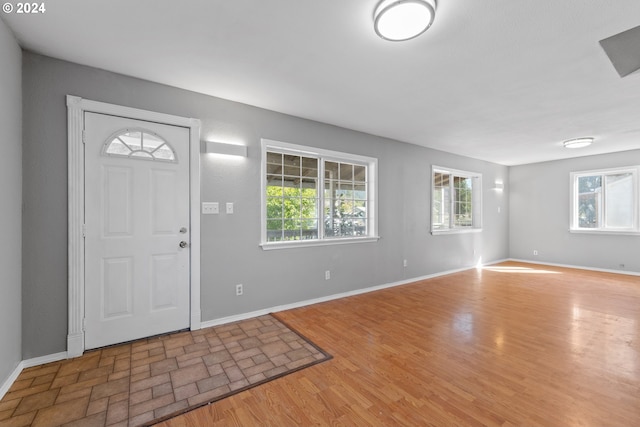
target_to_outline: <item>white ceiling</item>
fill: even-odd
[[[24,48],[37,53],[390,138],[507,165],[513,165],[640,148],[640,72],[620,78],[597,41],[640,25],[640,0],[491,0],[440,0],[434,24],[425,34],[411,41],[396,43],[377,38],[372,27],[372,14],[378,0],[55,0],[46,2],[46,13],[38,15],[1,14]],[[564,150],[562,140],[593,135],[597,142],[583,150]]]

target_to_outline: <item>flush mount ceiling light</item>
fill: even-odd
[[[582,148],[588,146],[592,144],[594,140],[594,138],[590,137],[580,137],[582,138],[577,138],[569,140],[563,142],[563,146],[566,148]]]
[[[375,9],[374,16],[374,28],[376,32],[381,38],[391,41],[404,41],[417,37],[428,29],[433,22],[437,5],[437,0],[382,0]]]

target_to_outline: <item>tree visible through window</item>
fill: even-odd
[[[306,241],[324,241],[354,238],[371,237],[375,236],[375,223],[372,215],[374,203],[373,193],[376,160],[371,158],[321,150],[270,141],[270,145],[264,148],[264,226],[263,243]]]
[[[325,236],[330,237],[361,236],[367,234],[367,195],[366,166],[348,163],[327,161],[325,165],[324,196],[324,206]]]
[[[319,201],[318,182],[318,159],[309,157],[272,152],[268,152],[266,161],[267,169],[266,179],[267,240],[271,241],[313,239],[318,237],[318,205]]]
[[[571,229],[576,230],[623,231],[638,231],[638,211],[637,168],[628,168],[586,172],[571,173],[573,195]]]
[[[481,174],[462,171],[447,170],[434,167],[432,175],[432,232],[445,231],[457,231],[481,228]]]

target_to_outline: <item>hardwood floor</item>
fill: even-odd
[[[310,425],[449,426],[453,425],[488,426],[640,426],[640,277],[509,262],[480,270],[472,270],[412,284],[283,312],[276,315],[333,355],[334,359],[252,389],[161,424],[165,427],[233,425],[243,426],[264,425],[279,426]]]

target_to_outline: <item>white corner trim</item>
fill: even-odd
[[[85,222],[84,213],[84,145],[83,141],[84,123],[84,112],[90,112],[120,116],[188,128],[190,133],[190,220],[191,224],[190,283],[190,329],[199,329],[201,320],[200,287],[200,159],[201,146],[200,141],[201,121],[199,120],[88,100],[77,96],[67,95],[68,155],[68,324],[67,349],[68,358],[82,355],[85,347],[83,325],[84,311],[85,263],[85,245],[83,231]]]
[[[83,142],[84,120],[84,114],[82,98],[67,95],[68,158],[68,325],[67,350],[71,357],[81,355],[84,349],[83,319],[84,315],[84,278],[85,256],[83,231],[84,225],[84,146]]]
[[[320,303],[381,290],[393,287],[405,285],[421,281],[460,272],[478,268],[478,266],[470,266],[417,277],[375,286],[355,290],[323,297],[301,301],[272,307],[211,320],[202,322],[202,328],[206,328],[243,320],[264,315],[271,313],[289,310]],[[505,261],[504,259],[487,263],[482,265],[490,265]]]
[[[200,220],[201,189],[201,145],[200,141],[201,131],[201,120],[197,119],[191,118],[188,124],[190,131],[190,220],[191,226],[190,243],[190,278],[191,282],[190,291],[190,326],[191,330],[197,330],[201,328],[201,228]]]
[[[0,386],[0,400],[4,397],[24,369],[31,367],[66,359],[67,357],[67,351],[53,354],[20,361],[11,373]]]

